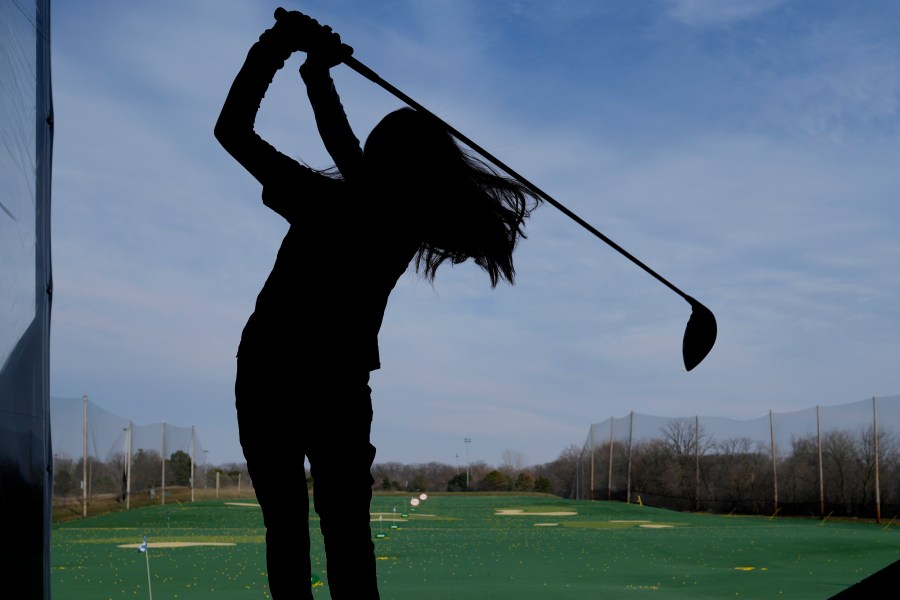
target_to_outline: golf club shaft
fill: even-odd
[[[552,205],[662,283],[694,306],[696,301],[594,227],[490,153],[400,90],[385,80],[371,69],[352,56],[352,48],[347,47],[348,54],[343,63],[367,79],[381,87],[414,109],[430,116],[445,127],[450,134],[515,179],[534,193]],[[275,19],[280,18],[286,11],[279,7],[275,12]]]
[[[655,271],[576,214],[476,143],[381,77],[371,69],[352,56],[348,56],[343,63],[364,77],[375,83],[401,100],[411,107],[430,116],[442,124],[450,134],[504,171],[510,176],[565,214],[577,223],[637,265],[693,305],[694,300]]]

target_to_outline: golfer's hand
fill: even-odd
[[[307,62],[310,66],[328,69],[341,63],[352,54],[353,49],[342,42],[339,34],[333,32],[329,26],[323,26],[312,41],[307,50]]]
[[[278,39],[281,46],[287,48],[291,51],[302,51],[308,54],[307,62],[316,67],[329,68],[341,63],[344,59],[352,54],[353,49],[342,43],[339,35],[332,31],[331,27],[322,25],[312,18],[298,11],[288,11],[279,7],[275,12],[276,24],[271,30]]]
[[[322,26],[314,19],[298,11],[288,11],[280,8],[275,11],[276,24],[269,30],[279,46],[286,48],[292,52],[299,51],[307,52],[314,41],[322,36]]]

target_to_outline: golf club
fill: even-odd
[[[443,126],[454,137],[492,163],[559,210],[686,300],[692,306],[692,313],[686,326],[682,346],[682,353],[685,370],[690,371],[698,365],[710,352],[716,340],[717,326],[713,313],[701,303],[681,290],[580,217],[466,136],[381,77],[371,69],[352,56],[352,48],[347,46],[347,56],[343,59],[343,63],[367,79],[381,87],[414,109],[430,116]],[[287,11],[281,7],[275,10],[275,18],[279,19]]]

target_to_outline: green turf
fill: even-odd
[[[413,510],[406,497],[376,496],[371,506],[381,593],[384,600],[498,599],[623,599],[652,597],[661,599],[776,598],[823,600],[900,558],[900,536],[896,527],[869,523],[697,515],[616,503],[561,500],[550,496],[434,495]],[[264,535],[259,509],[218,500],[144,508],[54,525],[51,539],[52,597],[79,600],[148,598],[147,561],[149,557],[153,598],[181,600],[267,598]],[[328,598],[321,539],[312,514],[313,571],[323,579],[314,589],[318,597]],[[201,542],[233,545],[154,548],[163,542]],[[138,545],[145,534],[151,545],[148,555],[120,545]]]

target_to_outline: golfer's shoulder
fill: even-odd
[[[264,204],[291,221],[298,216],[297,211],[302,205],[303,210],[308,210],[311,204],[328,204],[341,201],[347,194],[347,186],[343,180],[315,170],[292,159],[286,158],[280,166],[269,174],[263,184],[262,197]]]

